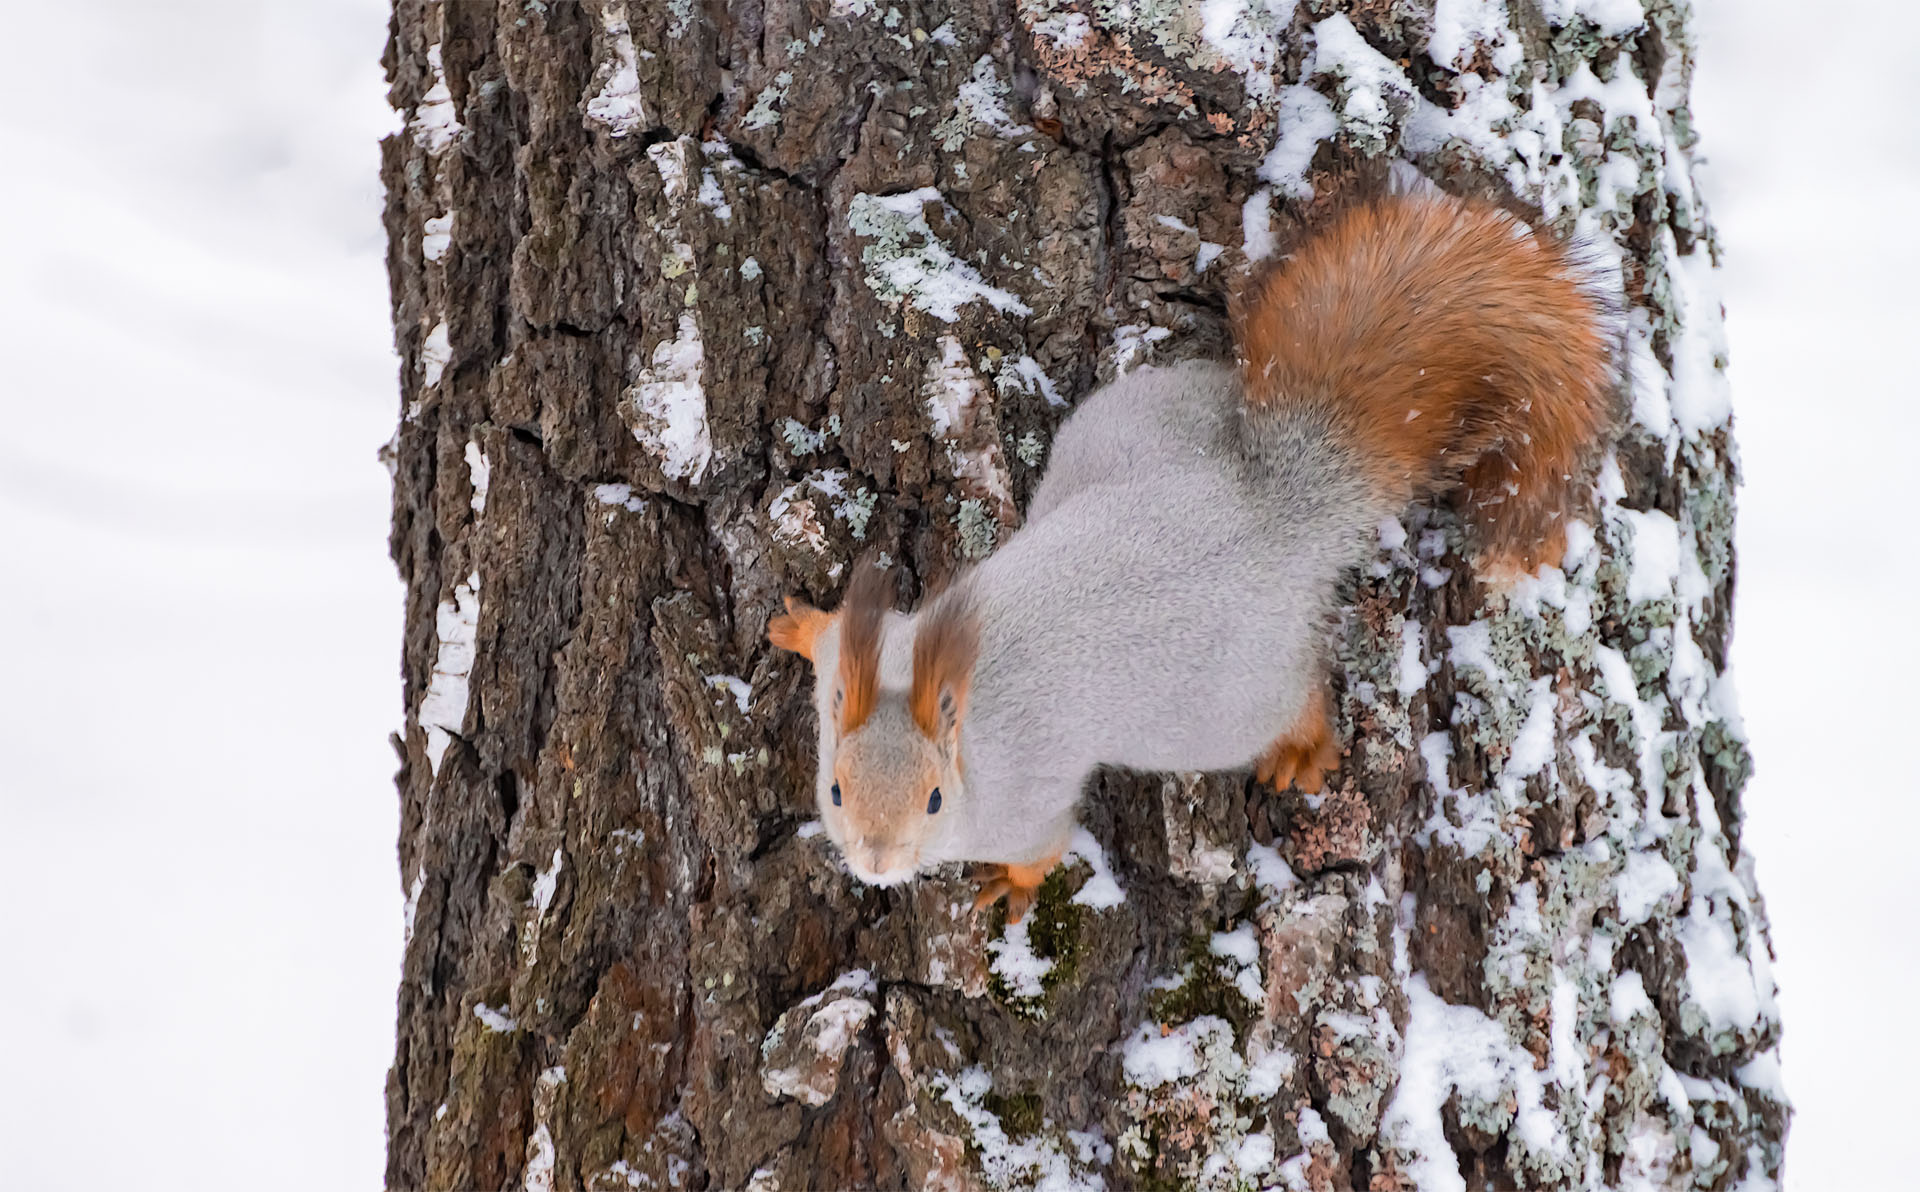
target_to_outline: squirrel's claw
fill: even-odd
[[[1294,787],[1306,794],[1318,794],[1323,788],[1326,774],[1338,769],[1340,755],[1328,715],[1324,693],[1316,692],[1309,700],[1299,719],[1258,758],[1255,765],[1256,778],[1279,792]]]
[[[983,911],[1004,898],[1007,906],[1006,921],[1009,925],[1018,923],[1032,906],[1047,873],[1059,861],[1057,857],[1045,865],[1035,866],[992,864],[988,866],[972,908],[977,912]]]

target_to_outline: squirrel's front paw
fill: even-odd
[[[1044,864],[1031,866],[998,864],[987,864],[973,908],[976,912],[985,910],[1004,897],[1007,905],[1006,923],[1018,924],[1036,899],[1038,890],[1048,873],[1058,861],[1057,856]]]
[[[1316,692],[1309,700],[1299,719],[1255,761],[1256,779],[1280,792],[1294,786],[1303,793],[1316,794],[1323,789],[1326,774],[1338,769],[1340,753],[1332,729],[1324,693]]]

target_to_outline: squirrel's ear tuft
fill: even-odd
[[[784,600],[788,612],[774,616],[769,623],[767,631],[768,640],[775,647],[800,654],[812,661],[818,636],[832,624],[835,615],[826,613],[792,597]]]
[[[964,590],[952,591],[935,600],[922,615],[916,632],[909,706],[917,725],[930,740],[950,744],[964,717],[973,668],[978,655],[979,641],[978,620]]]
[[[886,573],[862,560],[854,565],[854,573],[838,615],[841,619],[841,630],[839,661],[843,696],[840,708],[840,732],[844,735],[857,729],[871,713],[877,696],[882,622],[888,607]]]

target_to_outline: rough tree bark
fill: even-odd
[[[400,858],[409,925],[388,1100],[391,1188],[1108,1187],[1765,1187],[1779,1176],[1786,1125],[1764,913],[1739,836],[1747,755],[1722,669],[1729,628],[1733,472],[1708,223],[1690,177],[1687,6],[1668,0],[1228,0],[702,1],[398,3],[386,65],[406,128],[385,142],[389,266],[403,375],[391,551],[408,585]],[[782,592],[831,606],[849,559],[875,548],[899,562],[904,602],[1013,530],[1070,403],[1135,363],[1229,352],[1224,306],[1237,278],[1394,156],[1453,190],[1487,193],[1618,254],[1630,303],[1631,424],[1599,470],[1600,510],[1557,571],[1502,596],[1477,587],[1452,514],[1423,506],[1382,527],[1380,553],[1331,633],[1345,764],[1325,797],[1272,796],[1241,776],[1100,776],[1083,816],[1097,846],[1051,881],[1024,932],[968,914],[958,872],[883,892],[854,884],[809,822],[813,742],[806,665],[762,643]]]

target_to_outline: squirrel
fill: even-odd
[[[807,656],[815,669],[819,743],[816,801],[825,828],[859,881],[889,887],[945,861],[986,863],[976,911],[1005,896],[1008,922],[1018,922],[1068,843],[1085,779],[1100,765],[1147,771],[1253,770],[1262,783],[1316,793],[1339,764],[1322,642],[1341,576],[1372,553],[1376,526],[1416,498],[1457,490],[1488,577],[1527,571],[1564,553],[1564,526],[1602,439],[1617,415],[1616,310],[1592,264],[1493,204],[1433,191],[1379,196],[1353,205],[1249,283],[1232,308],[1238,367],[1205,361],[1138,369],[1092,394],[1063,422],[1025,524],[996,552],[910,616],[891,610],[885,573],[860,564],[836,613],[790,598],[767,630],[772,645]]]

